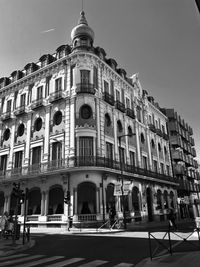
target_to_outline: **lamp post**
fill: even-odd
[[[137,134],[133,133],[129,133],[131,134],[127,134],[119,136],[118,135],[119,145],[119,154],[120,158],[119,156],[120,164],[121,178],[122,184],[121,189],[122,195],[122,199],[123,213],[123,217],[124,229],[127,229],[126,218],[125,205],[124,190],[124,184],[123,169],[122,155],[121,146],[121,138],[123,137],[127,137],[125,136],[131,137]]]

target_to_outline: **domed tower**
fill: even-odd
[[[72,43],[72,47],[73,51],[80,50],[92,50],[93,48],[94,35],[94,31],[88,26],[87,20],[86,20],[84,11],[81,11],[79,20],[78,25],[73,28],[71,34]]]

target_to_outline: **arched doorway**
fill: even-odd
[[[148,187],[146,190],[147,204],[148,215],[148,219],[149,221],[153,221],[153,217],[152,204],[152,192],[151,188]]]
[[[39,188],[34,188],[30,190],[28,196],[28,206],[27,213],[28,215],[32,215],[35,214],[40,215],[41,211],[41,193]]]
[[[95,214],[96,212],[96,187],[94,183],[90,182],[84,182],[78,185],[77,194],[77,200],[78,214]]]
[[[62,186],[58,185],[54,185],[49,191],[49,204],[48,215],[57,214],[63,214],[64,210],[64,192]]]
[[[114,184],[110,183],[110,185],[109,183],[106,189],[106,210],[108,213],[110,208],[111,208],[115,210],[116,209],[115,207],[115,203],[114,188]]]
[[[140,204],[139,195],[139,191],[138,187],[134,186],[136,187],[133,187],[132,192],[132,203],[134,214],[134,216],[136,216],[140,215]]]
[[[156,209],[158,210],[162,210],[162,194],[161,190],[157,190],[157,204]]]
[[[164,209],[168,209],[169,207],[168,197],[168,193],[165,189],[163,196],[164,205]]]
[[[4,211],[4,204],[5,200],[4,193],[2,192],[0,192],[0,215],[2,215]]]

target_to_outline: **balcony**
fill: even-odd
[[[181,151],[174,151],[173,153],[172,151],[172,156],[173,160],[183,161],[183,155]]]
[[[154,124],[149,124],[149,128],[152,132],[156,133],[156,129]]]
[[[125,105],[121,102],[118,100],[116,100],[115,105],[116,108],[122,112],[125,112]]]
[[[167,134],[163,132],[163,140],[164,138],[167,142],[169,139],[169,138],[168,134]]]
[[[8,112],[2,113],[1,118],[2,121],[5,121],[11,119],[11,111],[6,111]]]
[[[94,84],[87,83],[83,84],[85,83],[79,83],[81,84],[77,84],[76,87],[76,93],[78,94],[82,93],[93,94],[94,96],[95,92]]]
[[[25,105],[21,106],[15,109],[14,111],[14,115],[17,116],[21,115],[25,113],[26,113]]]
[[[109,94],[110,93],[104,92],[104,96],[103,97],[104,101],[105,101],[111,105],[114,106],[114,96]]]
[[[61,90],[54,92],[50,94],[49,101],[51,103],[55,102],[56,101],[64,98],[64,92]]]
[[[158,136],[163,137],[163,134],[160,128],[159,130],[157,127],[156,131],[157,135],[160,135]]]
[[[44,98],[42,98],[32,101],[31,105],[31,109],[33,109],[33,110],[38,108],[44,106]]]
[[[171,145],[178,147],[182,146],[181,145],[181,141],[179,136],[170,136],[170,141]]]
[[[133,119],[135,119],[135,117],[134,110],[130,109],[131,108],[126,108],[126,115]]]
[[[102,168],[107,168],[111,169],[115,171],[121,171],[120,161],[115,161],[111,159],[103,157],[86,156],[84,157],[76,157],[64,159],[50,161],[45,163],[39,163],[31,165],[21,168],[15,168],[11,170],[11,175],[14,176],[26,177],[52,174],[52,172],[67,171],[68,169],[80,167],[80,168],[85,167],[89,168],[90,167],[95,168],[93,167]],[[168,181],[175,182],[173,177],[163,174],[144,169],[126,164],[122,165],[123,171],[128,173],[137,174],[148,177],[158,179],[162,181]],[[10,175],[6,172],[2,175],[2,179],[3,179]]]

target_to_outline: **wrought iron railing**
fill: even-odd
[[[118,100],[116,100],[115,105],[115,107],[119,110],[123,112],[125,112],[125,107],[124,103],[123,103]]]
[[[103,99],[104,97],[104,101],[105,101],[111,105],[114,106],[114,102],[115,104],[114,100],[114,96],[109,94],[110,93],[104,92]]]
[[[19,107],[14,110],[14,115],[17,116],[22,114],[26,112],[25,105],[23,105]]]
[[[49,102],[53,102],[63,98],[63,91],[61,90],[57,91],[56,91],[50,94],[49,101]]]
[[[124,175],[127,175],[127,173],[138,174],[143,176],[155,178],[161,180],[167,181],[176,182],[173,177],[168,175],[155,172],[145,169],[131,165],[122,163],[122,166],[120,166],[120,162],[108,158],[102,157],[86,156],[82,156],[84,157],[70,157],[66,159],[63,159],[51,161],[44,163],[39,163],[25,167],[19,169],[19,171],[11,171],[11,177],[15,175],[17,173],[21,172],[21,176],[34,175],[50,173],[57,170],[61,171],[62,170],[66,170],[70,168],[85,167],[97,167],[106,168],[114,170],[123,171]],[[6,172],[4,176],[7,176],[7,172]]]
[[[32,101],[31,105],[31,109],[35,109],[44,105],[44,98],[42,98]]]
[[[76,87],[77,87],[76,89],[76,93],[82,93],[95,94],[95,91],[94,84],[86,83],[79,83],[81,84],[77,84]]]

